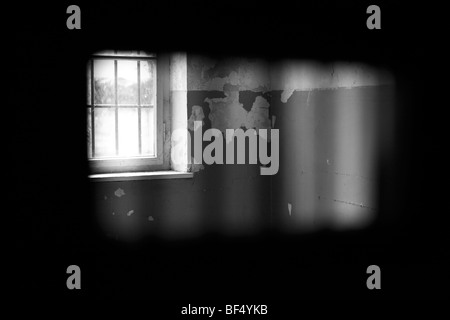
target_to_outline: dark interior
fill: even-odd
[[[426,27],[408,30],[408,16],[427,15],[428,11],[382,3],[383,28],[374,32],[366,28],[365,1],[356,4],[318,1],[306,3],[265,3],[253,1],[246,3],[185,2],[178,5],[162,2],[128,2],[120,4],[101,4],[81,3],[82,30],[68,30],[65,26],[65,3],[46,5],[39,3],[25,9],[13,8],[9,11],[19,13],[9,24],[14,31],[6,51],[12,51],[10,83],[14,85],[7,92],[12,117],[5,119],[13,142],[6,154],[14,165],[6,170],[14,185],[12,197],[5,199],[9,205],[3,211],[15,217],[13,244],[14,291],[18,297],[43,298],[86,298],[166,300],[260,300],[324,298],[441,298],[447,276],[448,253],[444,245],[447,226],[442,222],[446,209],[442,175],[445,171],[445,145],[438,140],[445,137],[441,83],[431,76],[435,59],[428,57],[433,44]],[[303,93],[295,92],[287,104],[281,104],[278,91],[271,92],[270,115],[276,115],[283,142],[280,152],[280,172],[274,176],[261,176],[257,165],[208,166],[191,179],[114,182],[93,182],[88,179],[88,164],[86,158],[86,63],[91,53],[106,48],[133,49],[137,46],[143,50],[163,52],[185,51],[189,54],[200,54],[220,60],[232,56],[263,58],[269,62],[287,58],[312,60],[324,63],[342,60],[361,62],[392,71],[396,80],[395,92],[383,86],[348,91],[347,101],[363,98],[365,104],[396,108],[391,151],[377,161],[377,211],[374,222],[362,229],[339,231],[325,227],[310,233],[287,232],[282,227],[287,202],[300,206],[294,183],[289,194],[283,188],[295,179],[297,169],[288,158],[297,140],[288,134],[298,125],[296,106],[307,100]],[[160,237],[164,224],[154,223],[138,241],[127,241],[107,236],[101,224],[102,214],[117,203],[102,200],[120,187],[125,190],[136,211],[150,212],[156,220],[181,228],[193,228],[194,217],[200,232],[191,237]],[[223,221],[241,212],[252,215],[259,224],[256,233],[240,235],[226,232]],[[372,264],[378,264],[383,271],[383,290],[371,291],[366,288],[366,267]],[[67,265],[81,266],[83,290],[68,291],[65,286]],[[338,92],[320,91],[313,100],[319,116],[324,115]],[[222,93],[203,91],[188,91],[188,113],[207,96]],[[327,150],[325,130],[320,150]],[[323,200],[316,199],[324,211],[329,209]],[[256,99],[249,93],[241,95],[242,99]]]

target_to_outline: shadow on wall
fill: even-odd
[[[187,55],[187,103],[188,125],[192,135],[192,121],[202,121],[204,129],[215,128],[225,134],[225,129],[279,129],[279,171],[274,176],[261,176],[258,164],[205,164],[193,166],[194,178],[189,180],[143,181],[120,183],[101,183],[95,187],[96,209],[105,232],[118,239],[137,239],[148,234],[172,238],[193,237],[212,232],[233,236],[254,234],[267,229],[293,233],[317,231],[325,227],[337,230],[346,230],[366,227],[376,220],[378,207],[379,159],[389,157],[394,141],[395,86],[392,74],[360,63],[341,63],[323,64],[299,61],[283,61],[272,63],[257,59],[231,58],[218,60],[208,57]]]

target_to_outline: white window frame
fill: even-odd
[[[147,172],[168,170],[170,167],[169,159],[170,153],[170,141],[166,141],[167,132],[170,132],[169,79],[169,60],[167,56],[163,55],[157,55],[156,59],[157,79],[157,83],[156,87],[157,93],[157,99],[155,108],[156,114],[156,157],[142,157],[100,158],[88,158],[89,166],[91,174],[118,173],[133,172]],[[123,60],[150,60],[145,56],[111,55],[105,55],[93,55],[89,61],[91,65],[91,73],[88,75],[91,79],[91,106],[92,110],[91,115],[91,126],[95,125],[92,119],[94,116],[94,90],[93,71],[94,73],[93,63],[94,59]]]

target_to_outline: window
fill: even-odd
[[[88,157],[92,173],[161,170],[166,168],[164,153],[164,115],[163,100],[164,88],[161,59],[155,55],[137,51],[124,52],[112,51],[105,51],[93,55],[88,64],[87,77],[87,107]]]

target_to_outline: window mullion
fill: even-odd
[[[91,138],[91,151],[93,159],[95,156],[95,119],[94,90],[94,59],[91,59],[90,62],[91,66],[90,67],[91,86],[90,90],[91,90]]]
[[[138,89],[138,139],[139,151],[139,155],[143,154],[142,153],[142,143],[141,124],[141,101],[140,86],[141,82],[140,71],[140,62],[138,59],[137,64],[137,75],[138,79],[137,83]]]
[[[119,146],[118,117],[118,102],[117,77],[118,71],[117,64],[117,60],[114,60],[114,76],[115,84],[114,82],[115,90],[115,143],[116,155],[119,155]]]

